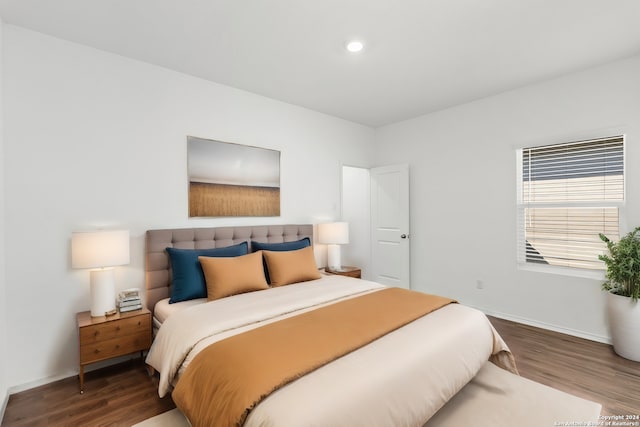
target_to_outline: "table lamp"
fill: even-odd
[[[98,317],[114,313],[116,309],[115,300],[115,284],[113,267],[128,264],[130,260],[129,247],[129,231],[123,230],[113,231],[73,232],[71,245],[72,257],[72,269],[90,269],[91,309],[91,317]]]
[[[334,271],[341,271],[341,250],[340,245],[349,243],[349,231],[347,222],[336,222],[332,223],[326,223],[318,224],[318,242],[322,244],[327,244],[328,269]]]

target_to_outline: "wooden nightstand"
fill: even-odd
[[[360,279],[361,277],[361,269],[356,267],[348,266],[342,266],[341,270],[340,271],[334,270],[329,269],[328,267],[324,269],[325,272],[329,274],[347,276]]]
[[[80,384],[80,393],[84,392],[84,367],[89,364],[140,351],[148,350],[151,346],[152,334],[151,312],[147,309],[143,309],[125,313],[120,313],[107,317],[91,317],[89,311],[77,313],[77,322],[79,334],[80,364],[79,378]]]

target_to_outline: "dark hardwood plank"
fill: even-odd
[[[142,360],[138,358],[127,362],[87,373],[85,377],[85,393],[80,395],[78,377],[72,377],[19,393],[10,396],[2,425],[19,427],[26,426],[119,426],[126,427],[176,407],[170,396],[160,399],[157,392],[158,378],[149,376]]]
[[[521,376],[583,398],[603,404],[602,415],[640,415],[640,362],[634,362],[618,356],[609,345],[509,321],[490,317],[491,322],[506,342],[514,355]]]
[[[601,403],[603,407],[602,415],[640,415],[640,363],[628,361],[616,355],[610,346],[554,332],[490,317],[491,322],[503,337],[515,355],[519,371],[522,376],[578,396]],[[119,426],[126,427],[174,408],[174,404],[169,396],[161,399],[157,395],[158,377],[148,377],[144,364],[140,359],[87,373],[85,383],[85,394],[79,394],[77,376],[12,395],[1,426]]]

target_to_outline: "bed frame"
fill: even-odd
[[[512,374],[487,362],[475,378],[427,422],[424,427],[447,427],[476,424],[500,427],[511,426],[516,419],[524,427],[551,425],[554,420],[597,421],[601,410],[601,405],[550,388]],[[267,243],[278,243],[298,240],[308,236],[313,243],[313,225],[277,225],[273,226],[254,226],[152,230],[146,232],[146,307],[153,309],[157,301],[170,296],[171,270],[166,248],[171,247],[192,249],[222,247],[246,241],[257,241]],[[179,411],[175,410],[171,425],[187,427],[189,423]],[[536,411],[543,406],[544,411]]]
[[[278,243],[294,241],[307,237],[313,242],[313,225],[309,224],[301,225],[279,225],[197,228],[150,230],[146,232],[145,269],[146,307],[152,311],[158,301],[169,297],[171,293],[172,273],[168,255],[165,249],[169,247],[183,249],[204,249],[228,246],[246,241],[249,245],[249,251],[251,251],[251,241],[266,243]]]

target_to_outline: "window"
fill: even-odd
[[[600,139],[518,149],[518,163],[520,171],[518,181],[518,262],[524,264],[535,264],[595,270],[604,270],[604,265],[597,257],[607,248],[599,238],[599,232],[616,239],[619,234],[619,209],[624,201],[624,135]]]

